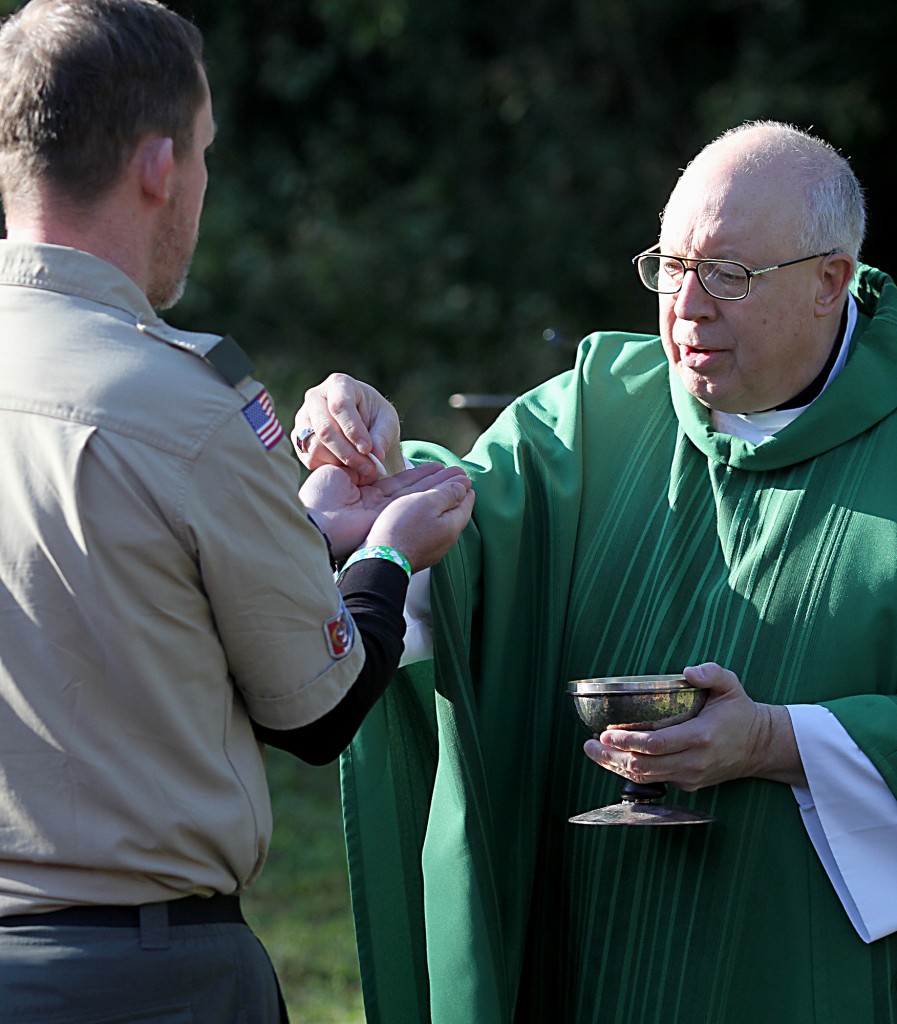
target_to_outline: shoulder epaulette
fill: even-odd
[[[150,322],[140,319],[136,325],[138,330],[169,345],[190,353],[202,359],[210,365],[233,387],[248,397],[254,397],[243,390],[244,384],[248,386],[253,370],[253,365],[244,351],[230,335],[223,336],[181,331],[160,320]],[[254,390],[259,390],[256,384]]]

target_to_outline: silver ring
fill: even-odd
[[[307,447],[310,440],[314,435],[315,431],[312,427],[308,426],[298,432],[296,436],[296,446],[299,452],[303,454],[307,454]]]

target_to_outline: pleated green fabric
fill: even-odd
[[[738,780],[688,795],[671,788],[667,801],[711,812],[719,820],[707,828],[605,828],[568,825],[568,816],[617,799],[620,779],[590,763],[581,750],[586,734],[565,691],[568,679],[677,670],[710,659],[736,671],[755,700],[774,703],[826,703],[897,792],[897,292],[889,277],[864,267],[854,289],[862,310],[846,368],[818,402],[774,439],[757,446],[713,431],[706,411],[671,377],[657,337],[604,333],[584,340],[574,369],[521,398],[499,418],[464,461],[478,491],[474,521],[432,577],[436,659],[400,673],[343,758],[342,775],[352,893],[369,1024],[763,1024],[897,1021],[897,946],[893,937],[867,945],[858,938],[811,846],[789,787],[761,780]],[[415,446],[409,455],[459,461],[434,446]]]

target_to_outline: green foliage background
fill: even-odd
[[[885,0],[849,5],[830,0],[591,0],[171,0],[204,31],[219,130],[200,245],[187,294],[170,318],[183,326],[232,333],[250,351],[288,421],[305,388],[334,369],[346,369],[389,392],[405,418],[405,434],[434,436],[459,449],[471,439],[470,426],[445,403],[452,391],[519,392],[569,365],[575,340],[596,328],[653,329],[655,304],[637,283],[629,258],[656,239],[657,216],[681,166],[711,137],[746,118],[778,118],[817,130],[851,158],[868,191],[873,222],[865,257],[888,268],[887,234],[894,212],[887,162],[897,6]],[[19,5],[0,0],[0,12]]]
[[[869,192],[873,228],[865,255],[886,265],[885,234],[894,216],[886,154],[892,96],[890,41],[897,26],[897,5],[881,2],[850,5],[825,0],[687,0],[675,5],[639,0],[178,0],[173,4],[204,28],[220,134],[194,282],[177,314],[181,320],[233,333],[254,353],[274,383],[285,419],[307,386],[338,367],[369,380],[391,395],[405,418],[405,432],[464,445],[458,413],[447,410],[446,399],[454,391],[519,392],[570,364],[572,343],[596,328],[654,329],[654,302],[637,283],[629,258],[656,240],[658,214],[681,166],[711,137],[746,118],[777,118],[814,128],[850,157]],[[542,336],[550,329],[562,343],[552,347]]]
[[[204,31],[219,137],[210,161],[211,182],[191,284],[169,319],[183,327],[232,333],[250,353],[288,422],[308,387],[336,368],[367,379],[393,398],[404,418],[405,435],[434,437],[461,451],[473,437],[473,425],[446,404],[453,391],[517,393],[571,364],[574,341],[595,328],[654,329],[654,301],[637,283],[629,258],[655,241],[659,213],[680,169],[705,141],[744,119],[775,118],[814,128],[850,158],[868,193],[871,225],[865,260],[893,271],[889,234],[897,213],[889,163],[897,4],[884,0],[848,4],[832,0],[505,0],[171,0]],[[334,773],[310,774],[277,760],[273,782],[279,810],[279,838],[256,904],[263,933],[285,975],[315,946],[314,931],[336,914],[343,939],[350,934],[339,840]],[[287,994],[305,1022],[359,1020],[352,956],[334,950],[330,963],[349,961],[346,1006],[337,993],[325,1012],[304,1001],[316,970],[298,973]],[[327,835],[323,855],[308,838]],[[319,883],[321,863],[330,865],[329,881]],[[306,938],[298,919],[315,924]],[[20,5],[0,0],[0,14]]]

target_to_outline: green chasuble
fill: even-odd
[[[755,701],[826,704],[897,793],[897,288],[880,272],[861,267],[854,290],[861,310],[846,367],[821,398],[792,424],[758,446],[713,431],[707,411],[671,376],[658,337],[603,333],[583,341],[575,368],[522,397],[501,415],[464,461],[477,491],[474,520],[432,577],[435,658],[402,672],[367,719],[343,761],[343,789],[352,891],[369,1024],[872,1024],[897,1020],[897,935],[867,945],[857,936],[812,846],[790,787],[763,780],[741,779],[687,795],[672,787],[666,800],[714,814],[714,825],[677,828],[590,827],[568,824],[568,816],[617,800],[621,779],[585,758],[586,734],[565,691],[567,680],[589,676],[670,672],[711,659],[736,672]],[[445,450],[415,445],[407,454],[457,461]]]

